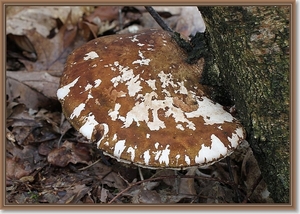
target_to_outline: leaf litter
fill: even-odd
[[[159,27],[149,15],[143,7],[123,6],[72,7],[62,6],[54,7],[26,6],[11,6],[6,9],[7,29],[7,43],[6,102],[6,168],[6,203],[16,204],[147,204],[190,203],[196,204],[217,203],[263,203],[272,202],[266,185],[260,175],[260,171],[249,144],[245,141],[236,153],[229,157],[230,165],[225,160],[205,168],[193,168],[177,172],[166,169],[159,170],[139,169],[135,166],[121,163],[102,154],[95,145],[74,130],[64,117],[56,97],[56,92],[67,56],[77,47],[94,38],[111,34],[131,32],[151,27]],[[205,28],[201,15],[196,7],[154,7],[166,22],[170,26],[184,37],[194,34],[198,31],[203,32]]]

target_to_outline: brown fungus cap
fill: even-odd
[[[220,105],[212,101],[204,95],[198,82],[201,74],[201,68],[197,65],[190,65],[184,62],[186,55],[172,39],[168,32],[160,30],[148,30],[136,34],[114,35],[98,38],[87,43],[73,52],[68,58],[57,95],[61,103],[65,115],[74,127],[86,137],[97,143],[99,149],[122,162],[131,163],[148,168],[165,168],[182,169],[197,165],[202,166],[209,165],[231,154],[245,136],[244,129],[237,120]]]

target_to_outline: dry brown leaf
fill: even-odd
[[[101,193],[100,200],[101,202],[106,203],[108,199],[108,193],[109,191],[107,189],[103,188],[101,188]]]
[[[168,18],[164,18],[164,20],[170,28],[179,33],[185,38],[187,38],[191,35],[195,35],[197,31],[202,32],[206,31],[205,30],[205,24],[202,18],[201,14],[196,6],[187,6],[181,7],[175,6],[169,7],[171,6],[161,6],[157,7],[152,7],[159,13],[164,13],[166,12],[170,14]],[[156,22],[151,15],[146,12],[144,12],[141,21],[143,24],[145,28],[160,28],[160,27]]]
[[[26,35],[20,35],[8,34],[7,37],[7,44],[7,49],[8,57],[17,58],[21,59],[28,60],[35,62],[37,59],[36,51],[32,44]]]
[[[63,35],[59,34],[57,34],[54,38],[50,39],[47,38],[38,33],[36,30],[32,29],[33,30],[24,30],[25,34],[29,39],[34,47],[36,51],[38,61],[34,62],[19,59],[25,66],[27,70],[28,71],[32,72],[33,71],[43,71],[52,70],[51,67],[56,63],[54,62],[59,62],[60,57],[62,54],[64,50],[64,46]],[[62,62],[61,69],[62,71],[63,69],[63,64]]]
[[[49,204],[56,203],[57,203],[58,199],[59,201],[59,196],[57,196],[57,195],[53,193],[48,192],[44,194],[41,200],[39,200],[39,202],[46,203],[51,203]]]
[[[51,75],[47,72],[46,71],[30,72],[11,72],[7,71],[6,75],[8,79],[12,79],[21,83],[42,94],[51,99],[57,99],[56,92],[59,86],[59,78]],[[10,88],[10,90],[15,91],[15,88]],[[29,97],[24,98],[29,100]],[[30,95],[34,97],[34,94]]]
[[[197,32],[204,32],[205,30],[205,24],[200,12],[196,6],[185,6],[187,7],[182,7],[182,10],[180,15],[176,21],[176,19],[174,20],[176,23],[175,31],[186,37],[189,37],[190,35],[194,36]]]
[[[209,191],[208,196],[207,203],[233,203],[234,192],[230,189],[229,189],[225,186],[220,185],[220,183],[218,182],[213,182],[211,187],[210,185],[210,190],[206,190]]]
[[[126,182],[115,172],[110,172],[108,175],[103,178],[102,182],[103,186],[105,183],[107,186],[115,188],[119,190],[120,191],[126,188],[127,186]]]
[[[6,94],[9,98],[9,100],[13,100],[22,104],[25,104],[26,107],[30,109],[38,109],[42,107],[49,109],[49,108],[53,107],[53,102],[50,101],[47,97],[31,88],[25,84],[19,81],[9,77],[7,77],[6,82]]]
[[[60,19],[64,23],[68,19],[68,15],[72,10],[71,18],[72,24],[76,25],[78,21],[84,13],[89,13],[93,10],[93,6],[10,6],[6,8],[6,34],[11,33],[17,35],[24,35],[24,29],[27,30],[34,28],[43,36],[46,37],[49,35],[50,30],[56,27],[56,18]]]
[[[82,31],[83,36],[86,41],[88,41],[97,37],[98,30],[99,28],[96,24],[85,21],[81,21],[79,24]]]
[[[45,109],[41,109],[36,113],[35,118],[39,120],[43,120],[47,122],[47,124],[51,125],[52,129],[55,133],[61,133],[60,127],[60,117],[61,113],[59,112],[54,112],[48,111]]]
[[[168,185],[171,186],[173,186],[175,182],[174,174],[175,175],[176,175],[176,171],[169,169],[165,169],[157,171],[154,177],[165,176],[167,177],[163,179],[163,182]],[[169,176],[171,177],[168,177]]]
[[[26,170],[24,167],[23,163],[17,161],[13,158],[6,158],[6,179],[9,180],[17,180],[25,176],[28,176],[33,170],[34,169]]]
[[[32,47],[27,51],[30,59],[30,52],[36,54],[37,58],[37,61],[34,60],[34,62],[26,60],[20,58],[19,60],[23,63],[28,71],[44,71],[42,70],[57,71],[58,70],[62,72],[67,55],[63,55],[67,47],[71,45],[76,37],[77,31],[77,26],[71,24],[71,11],[67,17],[63,25],[58,32],[53,38],[49,39],[44,35],[40,33],[37,29],[33,28],[23,29],[24,38],[29,38],[26,40],[14,40],[15,42],[20,41],[27,41],[26,46],[18,46],[26,50],[26,47]],[[11,35],[12,38],[17,36]],[[29,41],[31,43],[28,45]]]
[[[43,142],[38,146],[38,150],[39,154],[44,156],[48,156],[48,155],[52,150],[54,146],[57,143],[54,141],[50,142],[46,141],[48,142]]]
[[[97,162],[97,163],[87,169],[87,171],[91,174],[96,175],[94,176],[98,178],[97,179],[101,180],[105,178],[112,170],[110,169],[112,168],[100,162]]]
[[[23,149],[19,148],[12,144],[8,144],[6,147],[7,152],[6,163],[6,178],[9,180],[17,180],[25,176],[27,176],[31,173],[36,169],[43,166],[45,164],[42,162],[44,158],[38,154],[38,152],[36,148],[32,146],[24,146]]]
[[[8,118],[12,116],[12,114],[16,112],[17,106],[21,106],[22,110],[18,112],[23,112],[26,107],[24,104],[21,104],[17,102],[11,101],[13,100],[9,101],[7,99],[6,114],[6,118]]]
[[[35,28],[38,32],[46,37],[49,34],[50,30],[56,26],[55,20],[51,18],[53,17],[49,8],[38,6],[40,7],[22,6],[11,6],[6,9],[7,22],[6,29],[7,33],[11,33],[17,35],[23,35],[23,30],[26,29],[30,29]]]
[[[132,199],[132,203],[136,203],[153,204],[157,204],[162,203],[160,195],[155,191],[153,190],[145,190],[145,189],[141,187],[137,194],[134,195]]]
[[[84,184],[77,184],[68,188],[67,187],[67,191],[65,195],[65,196],[58,200],[60,201],[56,202],[59,204],[63,204],[78,203],[78,201],[82,199],[86,193],[87,194],[91,189],[91,187],[88,187]]]
[[[190,197],[190,196],[194,197],[196,194],[194,178],[181,178],[180,181],[179,190],[179,194],[182,194]],[[193,167],[194,168],[189,169],[186,175],[193,176],[195,175],[195,172],[197,168]]]
[[[32,130],[32,127],[28,126],[22,127],[24,126],[17,126],[13,128],[12,133],[14,135],[16,140],[19,145],[25,145],[26,142],[25,141],[31,134]]]
[[[57,166],[64,167],[70,163],[76,164],[79,163],[89,164],[91,158],[89,144],[85,144],[77,143],[77,144],[67,141],[65,141],[60,148],[56,148],[54,149],[48,154],[47,159],[50,164]]]
[[[91,23],[93,22],[96,23],[97,21],[95,22],[95,19],[98,18],[102,21],[111,21],[117,19],[118,19],[119,12],[120,11],[118,10],[123,8],[120,6],[98,6],[91,15],[90,15],[84,18],[89,22]]]

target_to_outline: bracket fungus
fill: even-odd
[[[62,105],[63,112],[75,129],[92,141],[97,143],[98,148],[108,155],[126,163],[130,163],[147,168],[160,168],[183,169],[195,166],[204,166],[209,165],[231,154],[234,150],[245,137],[245,131],[239,122],[219,104],[214,102],[204,95],[198,82],[201,74],[201,69],[199,65],[191,65],[184,62],[186,54],[179,48],[167,31],[150,29],[136,34],[113,35],[97,38],[76,49],[68,58],[57,94],[58,98]]]

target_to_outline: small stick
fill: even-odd
[[[172,30],[164,21],[160,16],[153,8],[154,7],[149,6],[145,6],[145,8],[155,20],[161,27],[164,30],[170,32],[172,36],[175,40],[176,42],[179,46],[180,47],[187,52],[189,52],[193,49],[190,43],[180,37],[180,34]]]
[[[77,170],[81,171],[93,166],[94,165],[97,163],[101,160],[101,158],[96,161],[87,166],[83,167]]]
[[[160,16],[153,8],[152,6],[145,6],[145,8],[155,20],[162,28],[164,30],[172,33],[173,35],[174,33],[174,32],[164,21]]]
[[[231,165],[230,157],[226,157],[226,161],[228,166],[229,174],[230,179],[233,185],[232,186],[237,196],[237,199],[239,203],[243,202],[241,201],[241,197],[238,187],[237,189],[237,185],[235,183],[232,170]]]

